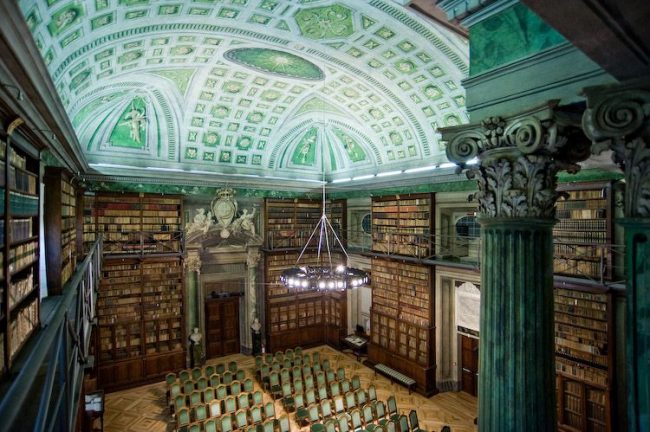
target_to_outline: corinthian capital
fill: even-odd
[[[650,217],[650,78],[621,84],[585,88],[584,92],[587,98],[587,109],[583,116],[583,125],[586,133],[594,142],[593,151],[597,154],[605,150],[613,150],[612,159],[624,172],[626,184],[625,193],[625,217]]]
[[[184,261],[184,264],[188,271],[193,272],[200,272],[201,266],[202,264],[201,259],[198,253],[199,252],[191,251],[188,254],[188,255]]]
[[[588,158],[590,144],[578,126],[576,116],[558,109],[556,103],[552,102],[512,117],[490,117],[477,124],[442,129],[443,138],[447,143],[447,156],[449,160],[458,164],[461,170],[466,169],[468,178],[477,180],[479,189],[475,196],[478,200],[480,213],[492,217],[510,217],[555,218],[555,203],[558,196],[556,189],[556,173],[561,170],[576,172],[581,168],[576,163]],[[468,168],[467,163],[476,157],[478,164]]]

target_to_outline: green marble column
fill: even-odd
[[[620,223],[625,230],[626,280],[626,354],[628,432],[650,432],[650,233],[650,109],[650,77],[624,83],[586,88],[584,92],[587,98],[587,108],[583,117],[584,130],[594,142],[594,152],[599,153],[605,150],[611,150],[613,159],[621,168],[625,177],[625,218]]]
[[[554,102],[508,118],[490,117],[477,124],[442,129],[443,138],[447,143],[447,158],[466,170],[469,179],[476,179],[479,189],[474,198],[478,200],[481,228],[481,302],[479,364],[479,405],[478,424],[480,432],[556,431],[556,402],[553,327],[553,266],[552,227],[555,222],[556,183],[558,170],[578,171],[577,162],[587,157],[590,143],[567,113],[561,113]]]
[[[626,315],[626,342],[628,397],[628,430],[633,431],[650,431],[650,219],[637,219],[631,218],[623,220],[620,224],[625,228],[626,249],[627,290]]]
[[[552,235],[553,220],[542,220],[527,218],[484,218],[480,220],[482,245],[481,264],[481,308],[479,360],[479,431],[553,431],[556,427],[556,410],[554,392],[553,308]]]
[[[187,312],[187,316],[186,321],[188,325],[188,330],[199,327],[197,305],[197,299],[198,275],[196,271],[188,271],[186,277],[186,290]]]

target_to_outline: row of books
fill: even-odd
[[[577,244],[555,243],[554,246],[554,254],[556,257],[573,258],[578,258],[588,260],[599,260],[600,257],[606,257],[609,255],[609,251],[604,247],[596,245],[581,245]]]
[[[600,189],[576,190],[566,191],[569,200],[584,199],[601,199],[607,197],[607,193],[605,188]]]
[[[38,241],[32,241],[27,243],[26,243],[10,248],[9,255],[9,268],[11,273],[17,272],[31,265],[37,261],[38,257]]]
[[[606,231],[607,227],[607,221],[604,219],[562,219],[557,222],[553,230],[554,234],[557,232],[560,234],[564,231]]]
[[[571,376],[582,381],[601,386],[609,386],[609,381],[607,369],[598,368],[578,362],[560,356],[556,356],[555,363],[556,372]]]
[[[607,216],[607,209],[586,209],[568,210],[558,209],[556,212],[556,216],[561,219],[605,219]]]
[[[597,200],[582,200],[560,201],[557,202],[556,207],[559,210],[589,209],[602,209],[606,207],[607,203],[606,199],[599,199]]]
[[[66,246],[70,246],[69,252],[72,252],[75,246],[76,234],[76,230],[72,229],[71,230],[65,231],[63,232],[61,240],[62,245]]]
[[[604,267],[602,266],[600,261],[589,261],[581,259],[556,258],[554,261],[554,272],[564,274],[577,274],[584,277],[599,278],[604,271]]]
[[[33,222],[34,222],[32,218],[26,218],[22,219],[12,219],[9,224],[10,228],[10,235],[13,242],[19,242],[29,238],[33,236]],[[5,220],[0,218],[0,244],[5,244]]]
[[[117,223],[128,223],[132,218],[138,222],[141,217],[141,210],[130,210],[107,208],[100,208],[92,208],[90,216],[97,218],[109,218]]]
[[[38,196],[27,195],[12,191],[10,194],[10,206],[12,214],[21,215],[37,215],[39,210],[39,201]],[[0,207],[4,208],[4,191],[0,191]]]
[[[13,359],[26,340],[31,334],[39,323],[38,308],[39,298],[35,297],[33,301],[27,306],[21,309],[17,314],[15,319],[9,321],[9,330],[11,337],[10,357]]]
[[[33,269],[31,269],[26,277],[19,280],[15,281],[10,285],[9,292],[8,305],[10,309],[11,309],[33,291],[35,287],[34,282]]]
[[[35,174],[25,171],[23,171],[12,166],[9,172],[9,185],[10,189],[26,194],[37,195],[37,183],[38,178]],[[4,170],[3,167],[0,171],[0,175],[4,176]]]

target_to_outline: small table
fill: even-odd
[[[353,351],[357,358],[357,361],[359,361],[359,357],[367,352],[368,339],[361,336],[355,335],[349,335],[343,339],[344,345]]]
[[[98,417],[101,422],[101,431],[103,432],[103,425],[104,403],[104,390],[99,390],[94,392],[85,394],[85,413],[88,423],[90,432],[94,430],[94,422]]]

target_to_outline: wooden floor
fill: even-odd
[[[473,422],[477,408],[476,398],[462,392],[447,392],[428,398],[413,393],[409,395],[407,389],[379,375],[375,377],[372,370],[356,361],[354,355],[340,352],[327,345],[303,351],[307,353],[317,350],[321,352],[321,358],[329,358],[331,363],[335,367],[343,366],[346,370],[346,377],[356,374],[360,376],[362,388],[367,388],[371,383],[376,386],[378,399],[385,401],[391,393],[396,395],[398,410],[406,415],[412,408],[417,410],[421,426],[428,431],[439,431],[443,425],[450,425],[452,432],[461,432],[478,431]],[[106,395],[104,423],[104,431],[111,432],[140,431],[145,432],[170,431],[174,429],[165,399],[165,384],[161,382],[124,391],[116,392]],[[219,362],[236,361],[241,369],[245,370],[248,376],[254,377],[254,357],[241,354],[236,354],[217,359]],[[300,428],[295,422],[295,415],[290,413],[292,431],[307,431],[308,427]],[[277,415],[284,413],[281,403],[277,400],[275,407]],[[272,400],[268,394],[264,394],[265,402]],[[255,381],[255,389],[260,386]],[[216,359],[208,362],[216,363]]]

